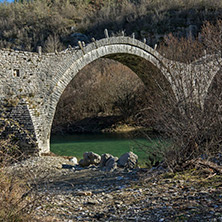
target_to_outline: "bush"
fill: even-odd
[[[165,162],[173,171],[178,170],[183,170],[186,163],[195,158],[209,158],[221,151],[222,125],[222,114],[221,110],[222,104],[222,94],[221,87],[222,83],[221,72],[219,72],[213,82],[205,101],[204,108],[201,102],[201,94],[197,93],[197,99],[193,101],[193,87],[191,84],[187,90],[191,94],[182,96],[179,100],[175,100],[172,94],[165,90],[159,91],[157,98],[163,98],[157,106],[154,99],[149,105],[148,112],[144,119],[147,122],[153,121],[153,126],[162,136],[170,141],[169,145],[162,152]],[[202,56],[205,52],[213,54],[221,54],[221,39],[220,41],[222,29],[220,25],[222,21],[218,21],[216,25],[206,23],[201,34],[201,39],[186,38],[177,38],[171,35],[166,38],[165,44],[161,45],[159,50],[163,52],[171,59],[180,61],[188,64]],[[195,76],[195,70],[191,69],[191,76]],[[206,72],[210,72],[212,71],[205,66]],[[214,65],[219,65],[217,60]],[[153,151],[157,153],[162,151]],[[158,81],[156,85],[160,85]],[[209,40],[213,37],[212,41]],[[198,82],[196,86],[198,88]]]
[[[32,196],[31,198],[32,187],[28,186],[27,181],[18,178],[14,175],[8,175],[8,173],[1,168],[0,169],[0,221],[8,222],[27,221],[31,221],[31,215],[34,205],[35,207],[34,201]]]

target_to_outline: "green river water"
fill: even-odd
[[[159,145],[159,139],[155,138],[149,141],[144,138],[140,136],[134,137],[133,139],[126,133],[92,133],[90,134],[78,134],[70,135],[52,136],[51,141],[51,151],[57,155],[66,156],[75,156],[79,159],[81,159],[84,152],[89,152],[91,151],[100,154],[109,153],[115,156],[120,157],[124,153],[131,151],[137,154],[139,158],[139,164],[144,165],[147,159],[146,150],[153,149]]]

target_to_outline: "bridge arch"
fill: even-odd
[[[175,96],[177,99],[177,94],[176,87],[174,81],[173,76],[170,72],[169,68],[172,64],[171,61],[164,58],[156,51],[147,45],[137,40],[127,37],[121,37],[117,38],[109,38],[98,41],[90,44],[81,50],[77,51],[77,59],[73,60],[72,64],[67,68],[65,72],[61,73],[60,76],[55,82],[54,86],[51,90],[51,92],[45,102],[50,111],[46,114],[45,118],[47,126],[45,129],[44,138],[39,138],[38,141],[40,141],[40,153],[46,153],[50,151],[50,139],[51,129],[57,105],[62,94],[68,85],[77,74],[83,68],[90,63],[100,58],[107,57],[119,61],[125,65],[132,69],[130,62],[143,59],[145,60],[160,71],[165,79],[168,81]],[[127,58],[131,58],[131,60],[127,65]]]

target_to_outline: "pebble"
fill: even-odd
[[[89,200],[86,204],[95,205],[100,203],[96,200]]]
[[[83,196],[92,196],[92,192],[90,191],[80,191],[76,193],[76,195]]]
[[[111,199],[113,199],[113,196],[109,194],[106,194],[105,197]]]
[[[181,221],[181,218],[185,218],[184,221],[188,220],[199,221],[222,221],[221,187],[207,187],[197,188],[194,186],[188,186],[189,181],[181,180],[175,181],[171,178],[160,181],[155,177],[145,184],[141,183],[142,180],[137,176],[136,170],[127,172],[122,171],[110,172],[103,172],[95,168],[81,169],[75,166],[75,171],[68,169],[62,169],[58,167],[64,164],[71,164],[67,161],[60,157],[37,157],[11,167],[11,171],[25,174],[28,168],[41,183],[39,183],[39,194],[44,198],[40,200],[42,205],[35,208],[35,213],[43,218],[50,216],[56,217],[60,221],[130,221],[150,221],[154,222],[169,221]],[[206,209],[205,214],[201,214],[202,210],[201,205]],[[190,189],[184,189],[179,187],[184,184]],[[142,175],[147,174],[144,171]]]
[[[121,201],[115,201],[114,203],[120,205],[124,203]]]

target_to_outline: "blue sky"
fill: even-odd
[[[7,0],[7,2],[13,2],[15,0]],[[0,0],[0,2],[4,2],[4,0]]]

